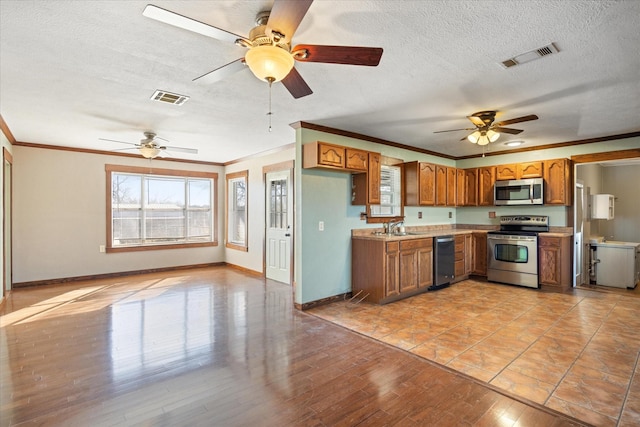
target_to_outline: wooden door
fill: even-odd
[[[545,185],[544,194],[544,204],[550,204],[565,205],[570,206],[572,198],[572,188],[570,168],[570,163],[569,159],[544,160],[544,181]]]
[[[487,233],[473,233],[472,238],[472,244],[473,262],[472,273],[478,275],[487,276]]]
[[[368,187],[367,198],[368,204],[380,204],[380,191],[381,169],[381,164],[380,153],[368,152],[368,162],[367,183]]]
[[[516,165],[514,164],[505,164],[496,166],[496,180],[509,180],[518,179]]]
[[[433,251],[432,242],[430,241],[428,247],[419,248],[417,253],[418,263],[418,287],[423,288],[431,286],[433,283]]]
[[[456,202],[457,188],[456,182],[457,172],[456,168],[448,167],[446,169],[447,174],[446,193],[447,194],[446,199],[446,206],[456,206]]]
[[[440,165],[435,165],[435,170],[436,174],[435,178],[435,189],[436,187],[435,196],[435,205],[440,206],[447,206],[447,167]]]
[[[436,169],[434,164],[419,162],[419,205],[424,206],[433,206],[436,202]]]
[[[465,177],[465,206],[478,206],[478,177],[477,168],[472,168],[470,169],[464,169]]]
[[[517,164],[517,173],[518,179],[540,178],[543,177],[543,163],[540,161],[536,161],[534,162],[526,162]]]
[[[391,242],[386,244],[386,269],[385,288],[384,297],[394,296],[399,294],[399,246],[398,242]]]
[[[466,175],[464,169],[456,169],[456,206],[466,206],[467,197],[466,196]]]
[[[487,167],[478,168],[478,205],[483,206],[492,206],[494,203],[494,197],[493,188],[495,181],[495,166]]]

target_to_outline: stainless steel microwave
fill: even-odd
[[[542,178],[535,178],[533,179],[514,180],[500,181],[496,181],[494,187],[494,204],[498,206],[505,205],[543,205],[543,191],[544,183]]]

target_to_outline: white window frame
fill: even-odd
[[[248,251],[248,225],[249,197],[248,170],[231,173],[226,175],[226,214],[225,219],[226,247],[229,248],[244,251]]]

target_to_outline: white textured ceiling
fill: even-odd
[[[378,68],[299,62],[295,66],[315,93],[295,101],[281,84],[273,84],[273,132],[268,132],[268,85],[256,79],[247,68],[215,84],[200,84],[191,80],[244,55],[243,48],[154,21],[141,15],[148,1],[0,1],[0,113],[17,140],[23,142],[108,150],[123,148],[121,144],[99,141],[99,137],[138,143],[144,130],[152,130],[174,145],[199,149],[199,155],[176,153],[175,157],[224,163],[294,142],[296,132],[288,125],[299,120],[359,133],[453,156],[478,155],[480,148],[468,142],[458,142],[467,132],[432,133],[439,130],[470,127],[466,116],[481,110],[499,110],[498,121],[536,113],[540,120],[509,126],[525,130],[519,136],[503,135],[491,150],[502,151],[507,140],[523,139],[528,147],[640,131],[640,1],[475,1],[314,1],[293,38],[293,43],[383,47],[384,53]],[[270,9],[271,1],[155,1],[151,3],[237,34],[248,35],[258,11]],[[554,42],[560,52],[510,69],[502,68],[500,61]],[[149,101],[156,88],[187,95],[191,99],[181,107]]]

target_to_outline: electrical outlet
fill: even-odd
[[[448,218],[452,218],[452,212],[448,212]]]
[[[418,212],[418,219],[422,219],[422,212],[420,212],[422,211]]]
[[[490,219],[491,218],[496,218],[496,214],[495,211],[490,211],[488,215]]]
[[[320,231],[324,231],[324,221],[319,221],[318,226],[318,230]]]

